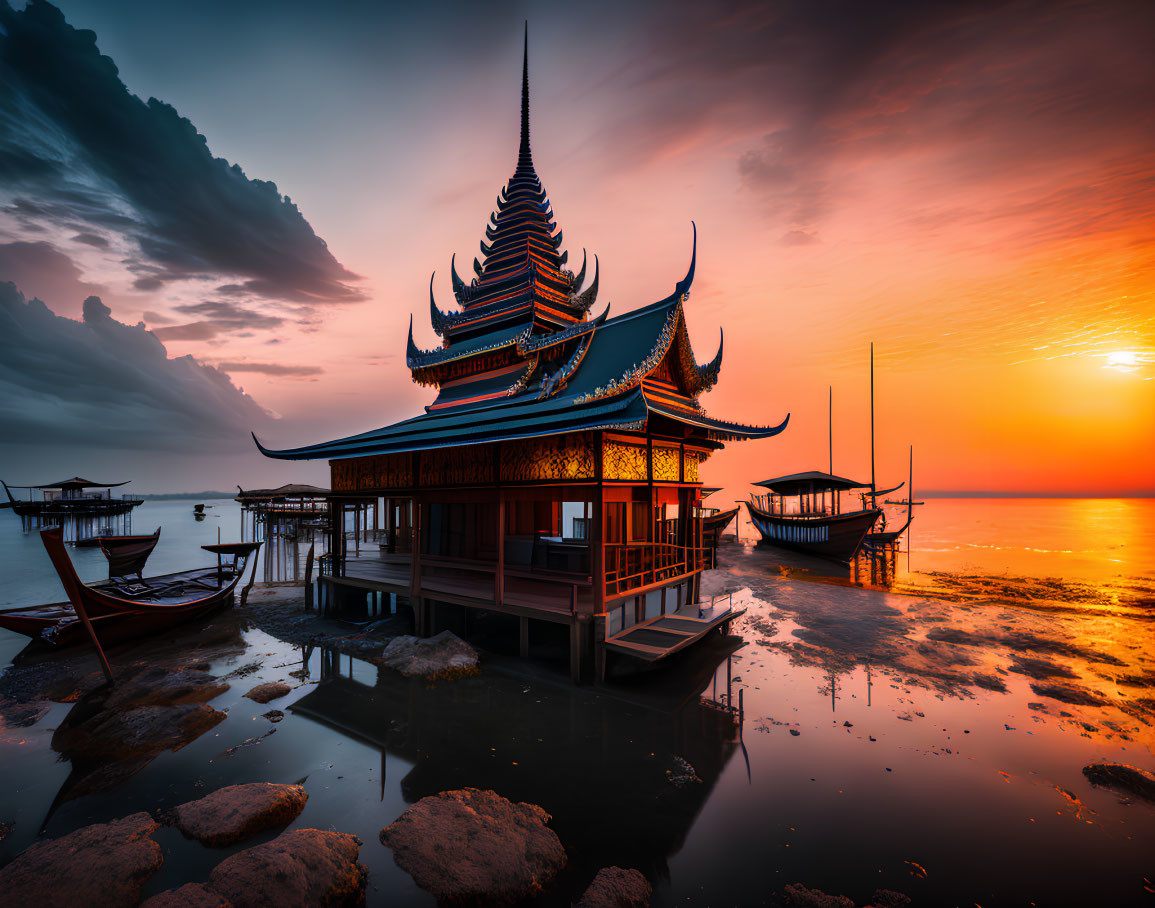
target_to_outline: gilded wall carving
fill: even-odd
[[[397,488],[407,488],[413,486],[413,476],[411,466],[411,458],[409,454],[387,454],[361,458],[331,461],[331,486],[334,491],[352,491]]]
[[[422,487],[432,487],[477,484],[488,484],[492,482],[492,449],[488,446],[467,446],[423,451],[420,455],[421,460],[420,473]]]
[[[681,471],[679,449],[659,446],[655,445],[652,449],[652,456],[653,478],[655,482],[681,482]]]
[[[503,443],[501,455],[501,480],[510,482],[525,481],[593,479],[595,475],[595,459],[592,436],[587,435],[567,435]]]
[[[700,452],[686,450],[684,460],[684,482],[693,483],[699,482],[699,467],[700,463],[704,458]]]
[[[604,442],[603,455],[603,477],[607,480],[626,480],[647,481],[646,448],[608,440]]]

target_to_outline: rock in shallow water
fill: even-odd
[[[308,797],[303,786],[271,783],[248,783],[221,788],[206,797],[175,807],[175,825],[187,836],[198,840],[211,847],[220,847],[238,842],[264,830],[292,822],[303,810]]]
[[[838,895],[830,895],[818,889],[810,889],[798,883],[786,885],[784,892],[786,904],[800,908],[856,908],[854,902],[846,896]]]
[[[911,904],[911,898],[903,893],[884,889],[880,889],[875,891],[874,895],[868,908],[904,908]]]
[[[306,908],[357,905],[363,902],[368,870],[358,862],[361,840],[354,835],[310,829],[300,829],[284,833],[270,842],[241,851],[223,861],[212,871],[207,888],[223,897],[236,908],[276,905],[280,908]]]
[[[268,682],[256,686],[244,694],[245,697],[254,701],[260,704],[264,704],[288,694],[292,689],[290,686],[282,682]]]
[[[382,842],[393,850],[395,862],[413,877],[416,883],[441,901],[458,904],[508,904],[540,893],[566,864],[566,854],[557,835],[545,825],[551,817],[537,805],[512,802],[490,790],[462,789],[422,798],[379,834]]]
[[[87,826],[61,837],[32,845],[0,871],[0,890],[4,906],[58,906],[66,908],[94,905],[107,906],[134,906],[139,901],[141,885],[164,863],[161,847],[149,837],[158,825],[147,813],[142,812],[108,823]]]
[[[1094,784],[1121,790],[1147,800],[1155,801],[1155,774],[1126,764],[1114,763],[1094,763],[1084,767],[1083,772],[1087,779]]]
[[[398,671],[406,677],[421,677],[450,676],[476,672],[478,664],[478,655],[475,649],[450,631],[443,631],[435,636],[425,639],[412,636],[395,637],[385,648],[381,660],[384,665]]]
[[[625,869],[618,867],[611,867],[600,870],[577,904],[576,908],[646,908],[650,903],[652,888],[645,876],[635,869]]]
[[[174,890],[167,890],[148,899],[141,904],[140,908],[231,908],[231,903],[222,896],[216,893],[199,883],[189,883]]]
[[[1045,684],[1036,682],[1030,685],[1032,691],[1038,695],[1074,705],[1091,706],[1100,706],[1105,705],[1106,701],[1101,695],[1092,690],[1069,684],[1055,683]]]

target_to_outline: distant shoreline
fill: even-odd
[[[1142,499],[1155,498],[1155,490],[1126,493],[1082,493],[1062,492],[1038,493],[986,491],[929,490],[916,492],[916,498],[943,499]],[[140,494],[135,496],[145,500],[230,500],[235,498],[237,493],[218,491]]]
[[[1155,498],[1155,490],[1122,493],[1116,492],[1052,492],[1030,493],[1018,491],[1003,492],[995,491],[927,490],[929,491],[916,491],[916,498],[931,498],[942,499],[946,498],[969,499],[997,498],[1016,499],[1142,499]]]
[[[144,500],[211,500],[232,499],[236,497],[237,493],[233,493],[218,491],[204,491],[200,492],[139,494],[134,496]]]

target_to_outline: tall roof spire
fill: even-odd
[[[521,110],[521,131],[518,166],[532,168],[532,159],[530,147],[529,128],[529,95],[528,72],[528,20],[525,24],[523,62],[523,72]]]

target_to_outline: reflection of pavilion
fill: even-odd
[[[634,866],[654,879],[666,877],[666,859],[680,849],[696,817],[742,738],[738,712],[701,695],[716,673],[723,688],[727,673],[718,671],[735,647],[732,641],[711,641],[685,654],[659,678],[647,678],[644,689],[608,688],[597,694],[559,684],[532,683],[498,673],[430,686],[381,667],[373,684],[360,682],[373,667],[330,650],[319,651],[321,684],[287,709],[381,750],[383,778],[386,754],[413,765],[399,785],[408,803],[447,790],[469,787],[493,790],[510,799],[538,804],[553,816],[551,823],[568,852],[571,872],[579,875],[609,865]],[[685,771],[676,758],[688,760],[700,781],[670,781]]]

